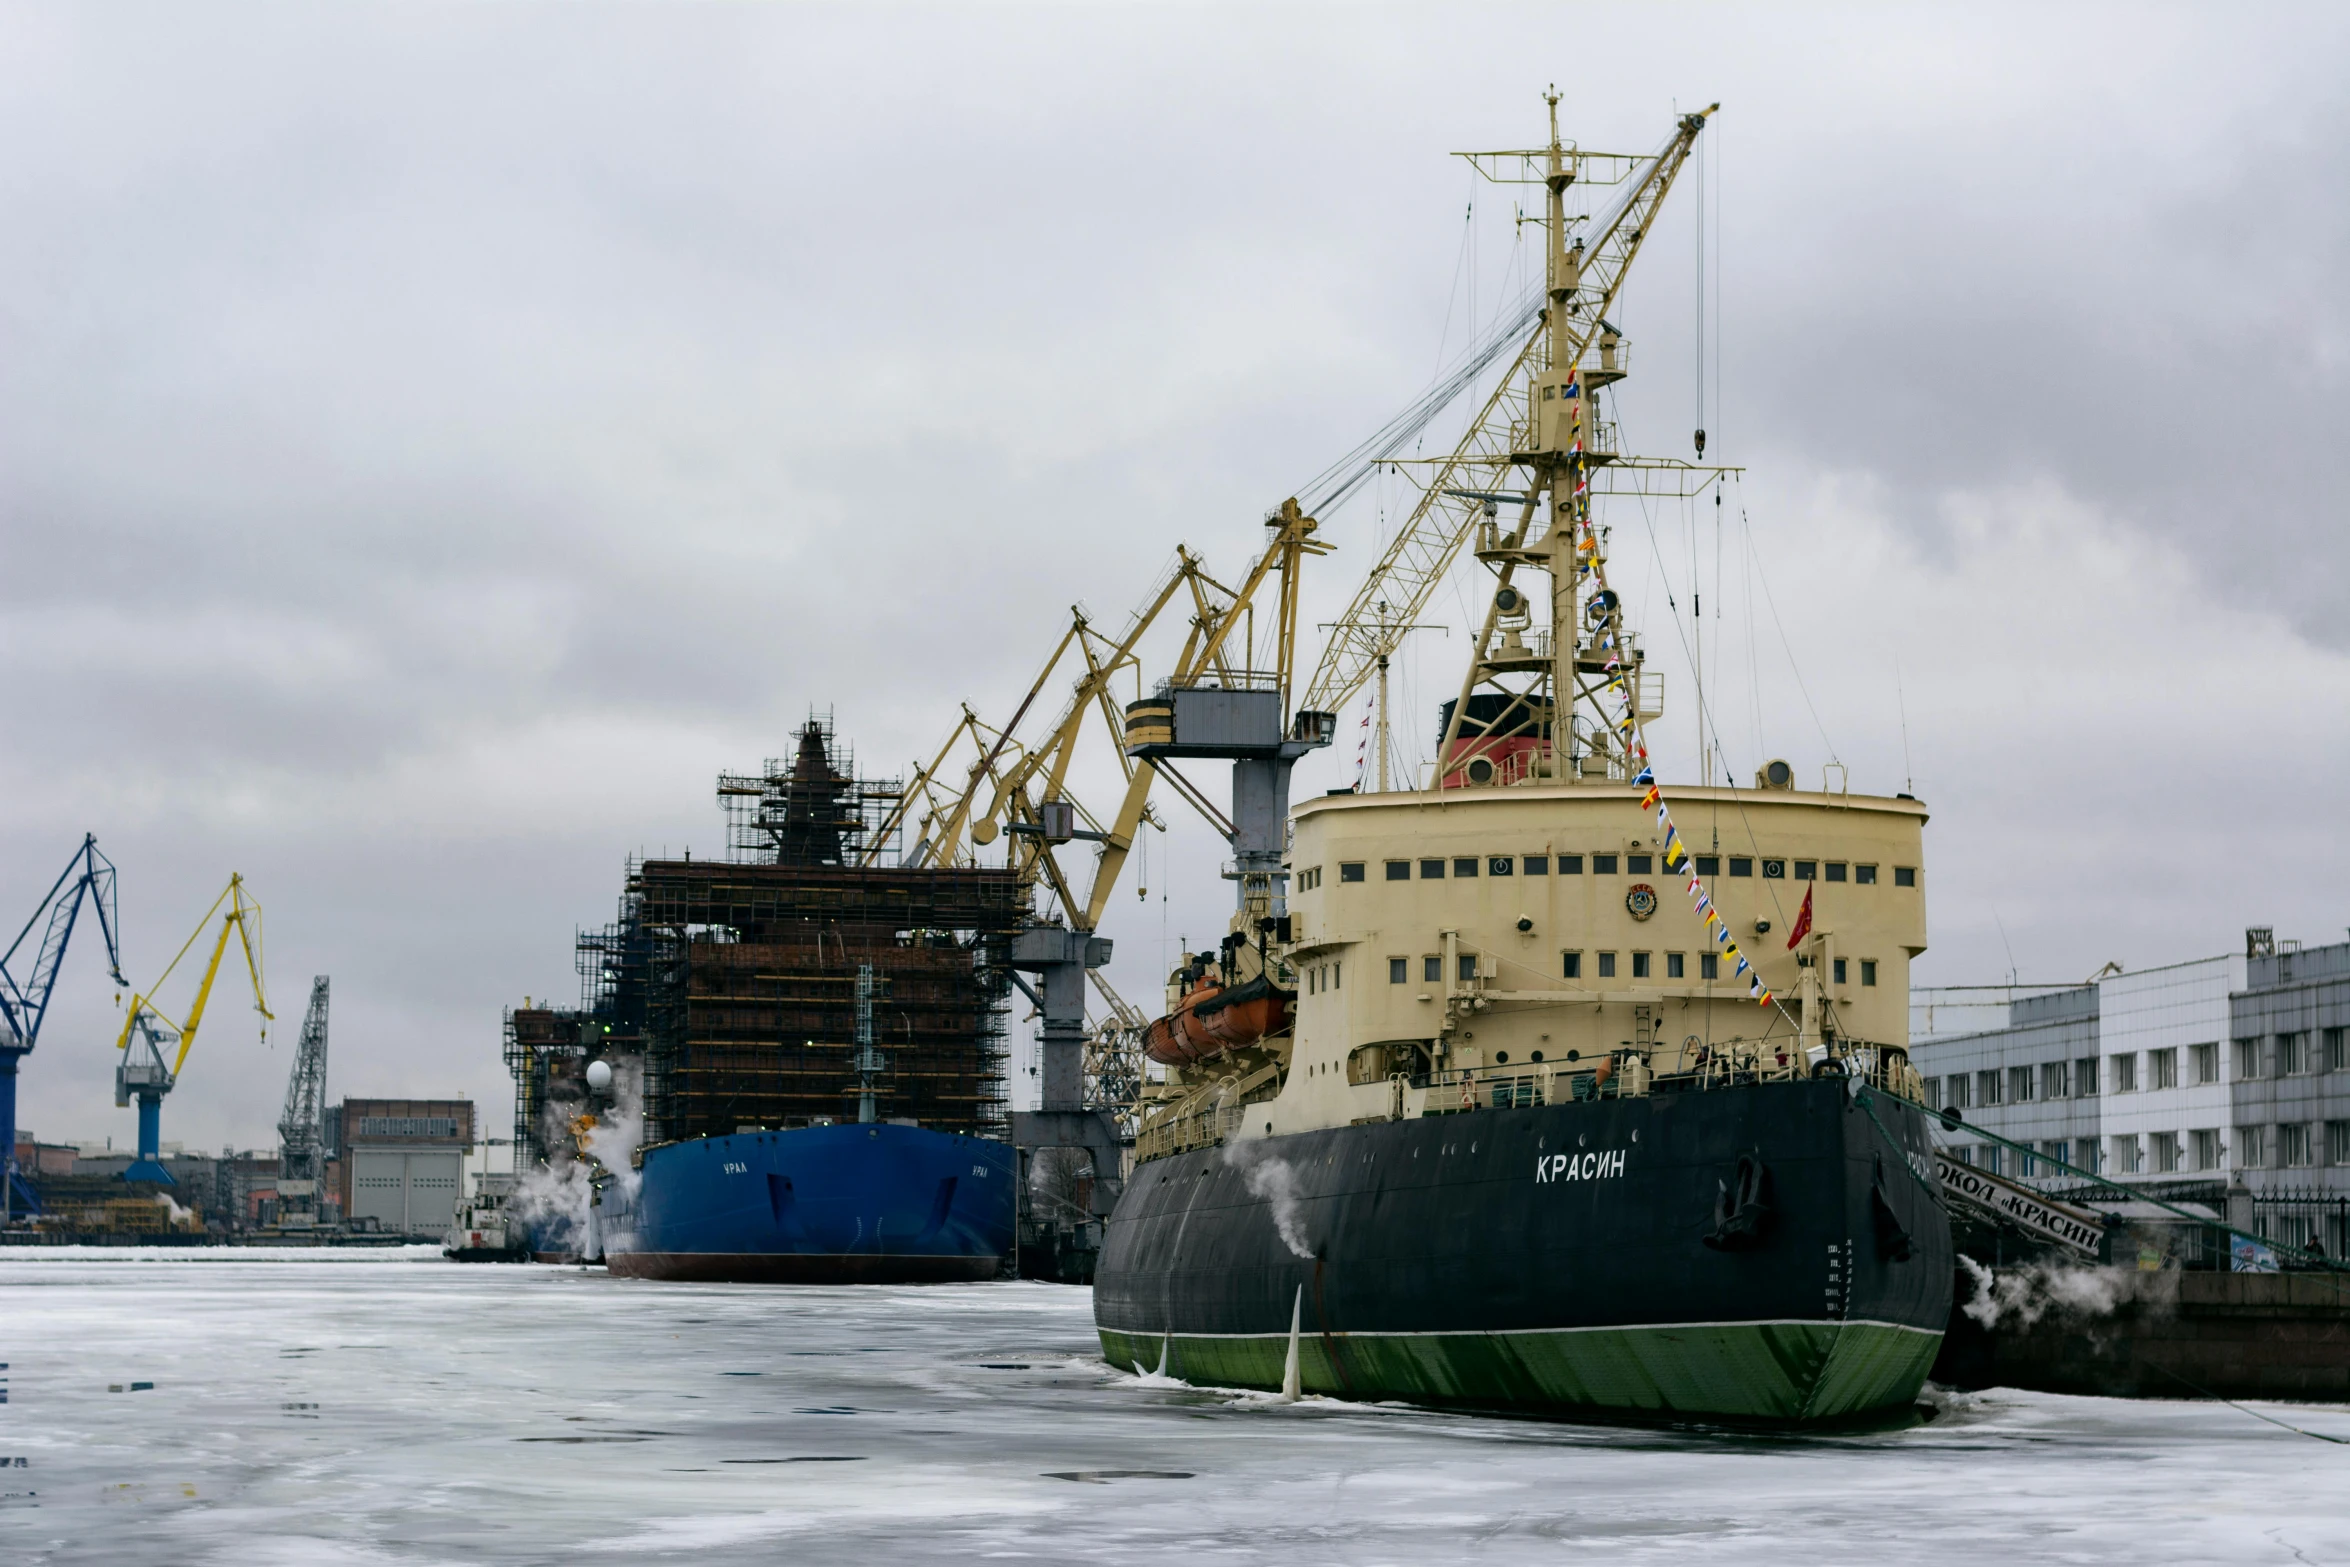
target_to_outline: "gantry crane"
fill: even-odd
[[[195,1041],[232,929],[238,936],[247,964],[264,1044],[271,1017],[262,976],[261,908],[246,891],[242,876],[235,874],[157,981],[146,993],[134,994],[117,1047],[125,1055],[116,1072],[116,1105],[125,1108],[135,1099],[138,1107],[138,1153],[123,1175],[124,1180],[177,1184],[158,1159],[160,1101],[171,1091]],[[208,928],[215,914],[221,915],[220,928],[201,981],[183,1023],[175,1024],[152,1000]],[[177,1055],[167,1066],[164,1052],[176,1043]]]
[[[94,835],[88,834],[0,960],[0,1227],[17,1211],[39,1212],[38,1194],[22,1181],[16,1166],[16,1086],[20,1060],[34,1049],[53,993],[59,969],[85,900],[92,906],[106,944],[110,974],[116,986],[123,986],[117,932],[115,867],[96,849]],[[43,931],[39,946],[29,953],[30,967],[20,980],[15,967],[37,927]]]

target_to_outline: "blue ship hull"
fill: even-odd
[[[748,1132],[659,1146],[645,1151],[629,1250],[608,1235],[607,1264],[614,1275],[692,1281],[843,1283],[957,1282],[994,1278],[1014,1242],[1016,1165],[1010,1144],[911,1126],[839,1124],[770,1132]]]

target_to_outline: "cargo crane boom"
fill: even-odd
[[[16,1085],[19,1063],[35,1047],[53,993],[58,973],[85,900],[91,904],[107,947],[110,975],[117,986],[126,986],[120,967],[115,867],[96,847],[93,834],[88,834],[0,960],[0,1227],[4,1227],[16,1211],[39,1212],[38,1195],[21,1180],[16,1165]],[[29,956],[30,966],[20,980],[16,970],[21,954]],[[38,946],[26,952],[36,927],[43,932]]]

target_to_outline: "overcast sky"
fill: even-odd
[[[475,1096],[502,1123],[501,1007],[575,992],[572,930],[609,918],[627,854],[720,847],[712,775],[780,753],[809,706],[830,706],[869,766],[902,769],[968,701],[1001,715],[1075,601],[1118,619],[1183,540],[1237,571],[1267,510],[1419,392],[1523,268],[1504,192],[1445,154],[1537,141],[1546,82],[1586,146],[1651,149],[1680,108],[1723,102],[1707,138],[1712,456],[1747,468],[1725,517],[1619,519],[1616,569],[1677,699],[1660,748],[1696,768],[1682,635],[1697,560],[1724,750],[1743,776],[1767,755],[1929,802],[1930,981],[2061,980],[2226,951],[2252,922],[2316,943],[2345,934],[2339,786],[2350,758],[2350,546],[2345,543],[2350,24],[2338,8],[1145,8],[177,5],[0,7],[0,653],[6,676],[0,907],[11,934],[86,829],[121,867],[127,969],[146,984],[234,868],[267,907],[273,1046],[224,998],[164,1115],[167,1139],[269,1144],[310,975],[335,978],[331,1092]],[[1619,403],[1633,446],[1685,455],[1697,411],[1695,176],[1676,193],[1623,307],[1638,366]],[[110,989],[85,941],[22,1085],[21,1122],[47,1138],[116,1136]],[[1216,846],[1180,826],[1111,916],[1121,986],[1149,1004],[1173,939],[1219,928]],[[1332,518],[1310,597],[1325,620],[1375,556],[1394,485]],[[1463,642],[1419,637],[1401,683],[1420,752]],[[1346,744],[1300,780],[1318,790],[1352,772]],[[1482,591],[1465,580],[1431,607],[1454,618]]]

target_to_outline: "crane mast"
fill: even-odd
[[[35,1048],[60,969],[85,900],[91,905],[106,944],[110,974],[116,985],[123,986],[117,930],[115,867],[96,847],[93,834],[88,834],[0,960],[0,1229],[6,1226],[17,1211],[39,1212],[38,1195],[21,1180],[16,1165],[16,1086],[20,1061]],[[36,929],[42,932],[38,946],[27,949]],[[20,979],[17,964],[30,959]]]
[[[319,1189],[324,1163],[323,1113],[328,1041],[329,977],[316,975],[279,1123],[280,1151],[277,1222],[280,1229],[312,1228],[319,1220]]]

